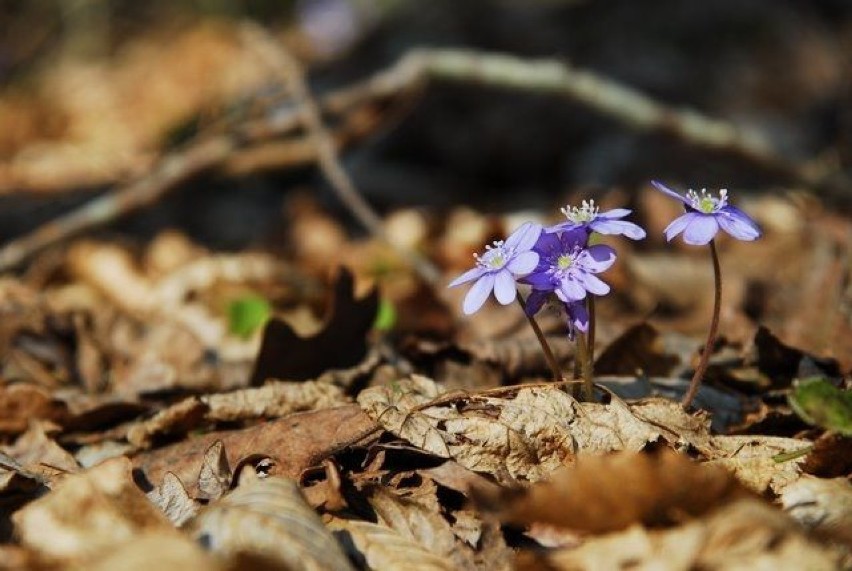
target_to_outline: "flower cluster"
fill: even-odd
[[[567,206],[561,210],[566,220],[553,226],[546,227],[530,222],[523,224],[504,241],[496,241],[481,254],[475,254],[476,266],[449,283],[450,287],[474,282],[463,302],[464,314],[471,314],[479,310],[492,293],[501,304],[506,305],[516,300],[518,283],[530,286],[531,290],[525,304],[527,315],[534,316],[548,301],[562,308],[567,316],[569,335],[588,330],[589,318],[585,302],[588,295],[606,295],[611,288],[596,275],[608,270],[616,260],[616,252],[609,246],[589,243],[592,234],[621,235],[634,240],[645,239],[646,233],[641,227],[624,219],[632,211],[620,208],[602,212],[592,199],[577,207]],[[668,241],[682,232],[687,244],[701,245],[709,243],[721,229],[739,240],[756,240],[761,234],[759,228],[746,214],[728,203],[727,190],[721,190],[717,198],[702,190],[700,194],[690,191],[684,197],[658,182],[651,181],[658,190],[682,202],[686,211],[664,230]]]

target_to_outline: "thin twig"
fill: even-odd
[[[271,68],[277,71],[291,89],[297,107],[301,109],[304,124],[317,150],[317,161],[319,167],[338,197],[363,226],[372,234],[390,245],[405,259],[409,261],[420,276],[427,282],[433,285],[439,284],[441,274],[435,265],[421,254],[393,242],[387,235],[381,218],[364,199],[340,161],[334,141],[326,128],[322,118],[320,107],[312,95],[304,77],[304,73],[299,63],[279,42],[275,42],[262,28],[247,23],[242,30],[259,54]]]
[[[516,299],[521,308],[523,313],[534,332],[544,354],[548,364],[554,377],[554,381],[558,383],[564,383],[565,381],[559,364],[547,340],[540,327],[533,316],[529,315],[526,310],[526,303],[519,293]]]
[[[373,231],[379,221],[361,199],[351,197],[351,182],[345,172],[341,178],[334,145],[329,143],[320,112],[340,117],[360,107],[392,98],[419,88],[430,79],[463,83],[477,83],[506,89],[563,96],[638,130],[666,132],[691,145],[736,154],[765,169],[784,174],[793,181],[811,186],[820,185],[831,178],[831,173],[819,172],[807,164],[792,163],[778,156],[767,141],[730,123],[711,118],[689,109],[677,109],[658,102],[634,89],[594,73],[577,69],[562,61],[545,59],[531,60],[506,55],[444,49],[412,51],[389,68],[353,85],[328,93],[314,101],[305,87],[303,102],[288,112],[281,110],[262,119],[250,121],[236,127],[233,132],[193,144],[164,157],[150,173],[36,229],[32,232],[9,243],[0,250],[0,272],[17,266],[42,249],[75,235],[111,222],[128,213],[152,203],[190,178],[226,164],[242,151],[297,132],[307,118],[313,125],[313,134],[320,133],[318,158],[306,153],[290,162],[282,160],[282,167],[320,160],[324,172],[341,197],[346,196],[361,223]]]

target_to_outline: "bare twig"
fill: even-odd
[[[295,103],[302,111],[303,122],[317,151],[317,162],[325,177],[343,203],[369,232],[390,245],[405,259],[409,261],[420,276],[427,282],[434,285],[440,281],[440,271],[427,259],[418,253],[391,241],[385,231],[381,217],[375,212],[358,191],[348,173],[341,164],[334,141],[324,124],[320,108],[310,91],[304,79],[304,73],[300,65],[283,46],[276,42],[261,28],[247,23],[244,27],[244,34],[248,37],[258,53],[286,82],[291,90]]]
[[[306,124],[314,144],[307,144],[299,138],[287,144],[295,155],[278,159],[282,168],[316,160],[341,198],[348,195],[349,206],[367,228],[378,230],[375,215],[363,208],[362,199],[352,197],[351,179],[340,169],[335,147],[323,123],[322,114],[343,116],[358,108],[407,93],[431,79],[466,83],[473,82],[500,88],[551,94],[568,98],[639,130],[667,132],[691,145],[736,154],[767,170],[783,174],[799,184],[819,185],[832,174],[815,170],[810,164],[791,163],[778,156],[767,141],[730,123],[711,118],[689,109],[676,109],[656,101],[636,90],[591,72],[576,69],[564,62],[553,60],[528,60],[511,56],[460,50],[413,50],[391,67],[351,86],[328,93],[314,101],[306,87],[302,92],[302,104],[293,106],[288,112],[278,111],[272,116],[242,124],[234,132],[199,142],[165,157],[151,173],[50,222],[0,249],[0,271],[16,266],[41,249],[74,235],[110,222],[134,210],[151,203],[192,176],[234,162],[234,170],[244,173],[255,158],[263,165],[269,164],[268,157],[239,158],[274,140],[293,135]]]

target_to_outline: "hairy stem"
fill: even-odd
[[[527,314],[525,301],[519,293],[516,298],[522,310],[534,332],[541,346],[547,362],[552,372],[556,382],[564,383],[565,382],[559,365],[541,329],[533,317]]]
[[[714,239],[709,242],[714,272],[714,289],[715,289],[713,314],[707,338],[689,387],[681,402],[684,409],[688,409],[696,395],[707,368],[710,356],[717,337],[720,314],[721,304],[722,283],[720,265],[717,251]]]
[[[589,359],[590,363],[594,363],[596,324],[595,303],[595,299],[594,295],[590,294],[587,297],[587,309],[589,320],[588,335],[588,345]]]
[[[585,400],[589,402],[594,401],[593,368],[591,361],[587,335],[578,332],[576,336],[577,360],[580,364],[581,373],[583,381],[583,395]]]

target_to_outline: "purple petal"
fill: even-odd
[[[551,226],[545,227],[543,231],[546,234],[552,234],[565,231],[569,231],[577,227],[575,223],[568,221],[569,222],[564,222]]]
[[[738,240],[748,241],[757,240],[762,234],[757,224],[743,211],[731,205],[722,208],[717,214],[716,219],[720,227],[726,232]]]
[[[559,282],[559,289],[557,290],[557,294],[561,293],[560,299],[564,301],[577,301],[586,298],[586,289],[583,287],[575,280],[566,279]]]
[[[561,251],[561,243],[557,234],[542,233],[534,246],[535,251],[544,254],[552,252],[557,252]]]
[[[528,274],[534,270],[535,270],[540,258],[539,254],[533,251],[526,251],[517,255],[507,264],[506,268],[511,272],[518,275]]]
[[[628,209],[618,208],[619,209],[614,209],[604,212],[598,214],[596,218],[599,219],[610,220],[619,219],[628,215],[633,211]]]
[[[536,243],[543,230],[542,225],[531,222],[526,222],[511,234],[505,241],[505,247],[512,248],[517,252],[529,251]]]
[[[484,303],[490,294],[494,287],[495,277],[494,273],[487,273],[474,283],[464,299],[463,308],[463,312],[467,315],[475,313]]]
[[[526,307],[525,311],[527,315],[531,317],[539,312],[550,294],[550,292],[542,290],[533,290],[526,299]]]
[[[606,235],[623,235],[628,238],[635,240],[645,239],[646,233],[642,228],[635,224],[627,221],[617,220],[605,220],[596,220],[590,223],[590,228],[596,232]]]
[[[586,225],[579,225],[559,235],[559,240],[560,244],[559,249],[559,253],[570,252],[577,247],[584,247],[588,244],[589,233]]]
[[[691,222],[693,217],[700,216],[694,212],[687,212],[677,218],[668,225],[664,231],[667,241],[670,241],[684,230]]]
[[[508,270],[504,269],[496,273],[495,277],[494,290],[495,296],[501,305],[507,305],[511,303],[515,300],[517,292],[515,280],[511,273]]]
[[[582,256],[582,265],[584,269],[593,273],[600,273],[610,268],[614,263],[616,259],[616,253],[614,249],[608,246],[599,244],[589,247]]]
[[[586,307],[584,303],[571,303],[566,305],[566,312],[571,325],[578,330],[585,333],[588,329],[589,323],[589,316]]]
[[[605,295],[610,292],[610,287],[604,282],[592,274],[584,272],[579,274],[578,278],[587,291],[596,295]]]
[[[689,223],[684,231],[683,236],[684,242],[693,245],[704,245],[710,242],[715,236],[719,230],[719,226],[714,215],[696,214]]]
[[[467,271],[452,281],[447,287],[454,287],[468,282],[478,278],[484,274],[487,270],[484,268],[478,266],[474,268]]]
[[[656,189],[680,201],[686,205],[690,204],[687,198],[681,195],[657,181],[652,180],[651,183]]]
[[[538,271],[524,277],[519,280],[523,283],[531,285],[536,289],[545,290],[552,290],[556,287],[550,275],[544,271]]]

